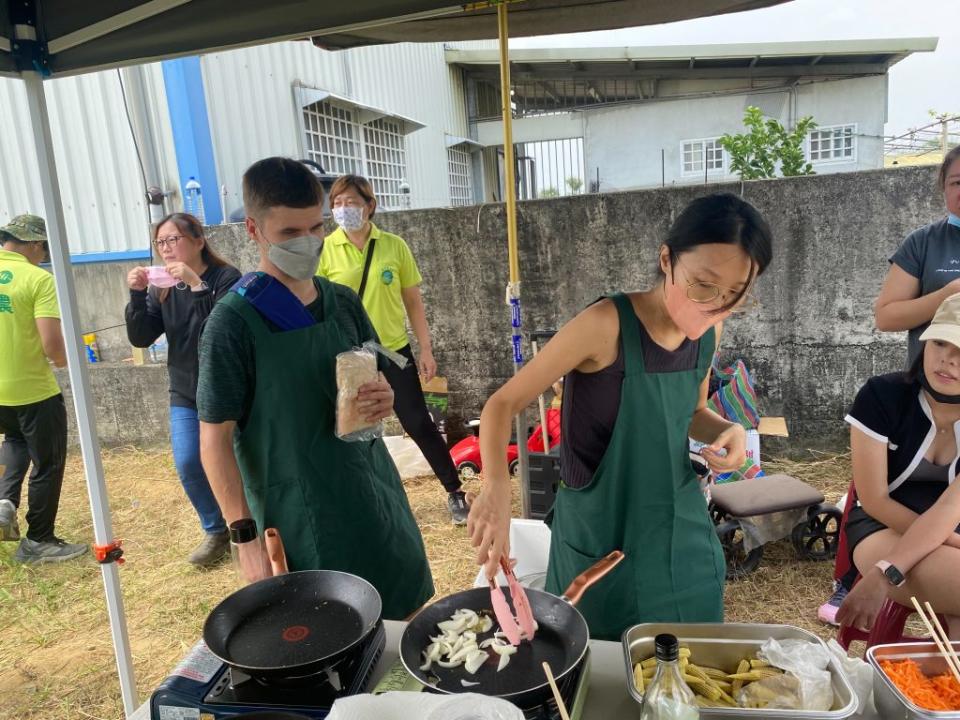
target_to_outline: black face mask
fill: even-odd
[[[922,387],[932,398],[938,402],[946,404],[960,404],[960,395],[949,395],[943,394],[933,389],[922,369],[921,369],[919,381]]]

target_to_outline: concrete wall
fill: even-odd
[[[943,215],[942,200],[934,190],[935,167],[895,169],[747,183],[743,195],[766,215],[775,233],[775,260],[756,288],[762,307],[757,313],[728,322],[722,352],[724,360],[742,356],[754,371],[764,413],[786,416],[792,435],[790,445],[799,448],[845,441],[842,417],[860,385],[868,376],[901,368],[906,355],[904,334],[880,334],[873,327],[872,306],[887,268],[886,259],[908,232]],[[620,289],[643,289],[654,281],[656,251],[670,223],[691,199],[717,189],[738,192],[739,185],[670,188],[519,203],[520,262],[523,281],[524,326],[527,330],[558,327],[598,296]],[[438,362],[451,384],[451,414],[465,416],[478,412],[486,398],[512,374],[509,314],[502,301],[507,280],[504,210],[500,204],[479,207],[392,213],[381,218],[384,228],[402,235],[411,244],[425,279],[423,289]],[[125,406],[157,402],[158,368],[95,368],[97,392],[114,395],[97,401],[106,439],[123,441],[136,431],[124,424]],[[242,226],[221,226],[210,231],[219,251],[247,270],[255,264],[254,247],[242,234]],[[121,273],[101,265],[104,281],[114,285]],[[152,436],[159,426],[154,420],[140,423]],[[105,298],[108,293],[84,289],[84,297]],[[152,417],[150,409],[133,417]]]

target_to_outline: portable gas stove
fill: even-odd
[[[558,688],[572,720],[582,719],[583,708],[589,688],[590,668],[590,652],[588,648],[578,667],[558,681]],[[400,660],[398,659],[372,691],[377,694],[390,691],[432,691],[407,673]],[[526,720],[561,720],[561,715],[552,694],[548,700],[535,707],[520,707]]]
[[[309,679],[299,678],[295,684],[274,683],[267,684],[229,666],[213,655],[201,640],[153,694],[150,703],[150,720],[217,720],[234,717],[238,714],[269,710],[284,710],[318,720],[326,718],[336,698],[363,693],[385,646],[386,634],[381,621],[361,648],[335,665],[329,672],[318,674]]]

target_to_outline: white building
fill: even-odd
[[[358,172],[372,178],[383,209],[466,205],[502,197],[502,133],[495,43],[385,45],[330,53],[305,42],[287,42],[51,81],[46,84],[70,244],[76,262],[149,257],[146,185],[155,184],[167,193],[162,210],[181,209],[183,187],[192,176],[201,181],[207,223],[219,222],[241,208],[240,178],[245,167],[264,156],[281,155],[313,160],[330,173]],[[936,39],[917,39],[670,48],[587,48],[512,51],[513,96],[521,198],[730,178],[729,161],[715,140],[723,133],[740,131],[744,107],[753,104],[790,126],[799,116],[812,115],[821,126],[809,137],[807,151],[818,173],[881,167],[888,67],[914,52],[934,50]],[[43,212],[35,161],[26,126],[26,103],[21,83],[0,78],[0,223],[21,212]]]
[[[571,183],[593,192],[734,179],[728,156],[717,141],[722,134],[743,132],[743,110],[752,104],[790,129],[799,118],[811,115],[819,126],[806,139],[805,152],[816,173],[842,172],[883,167],[883,133],[887,115],[887,70],[911,54],[936,50],[937,38],[810,42],[641,48],[556,48],[511,51],[514,143],[521,144],[521,197],[571,193]],[[498,188],[495,160],[502,135],[496,50],[447,49],[446,60],[466,72],[471,127],[488,161],[485,188]]]

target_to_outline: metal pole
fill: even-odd
[[[37,159],[49,242],[49,249],[62,318],[71,387],[93,520],[95,543],[106,546],[114,540],[104,478],[87,366],[82,347],[76,296],[55,161],[48,113],[41,76],[31,70],[23,73],[34,145]],[[137,702],[135,681],[117,565],[110,561],[100,565],[106,596],[107,606],[125,713],[128,717],[136,710]]]
[[[509,280],[507,299],[511,309],[512,341],[514,357],[514,374],[518,373],[523,364],[519,266],[517,234],[515,162],[512,130],[511,83],[510,79],[507,4],[502,2],[497,8],[502,114],[504,133],[505,194],[508,248]],[[521,483],[521,515],[528,518],[530,514],[529,476],[527,440],[524,424],[525,413],[522,409],[515,419],[515,428],[518,452],[518,460]]]

